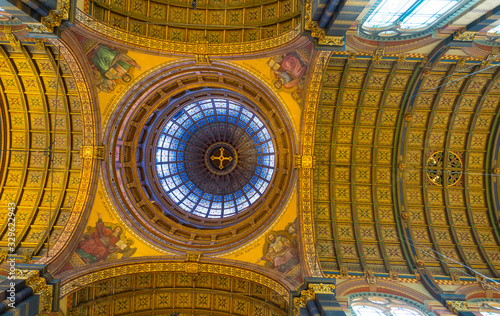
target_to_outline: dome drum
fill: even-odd
[[[204,70],[194,81],[190,69],[182,68],[166,81],[166,76],[158,83],[152,82],[138,95],[132,95],[122,104],[125,108],[121,117],[116,117],[110,126],[119,126],[110,136],[110,148],[117,148],[110,154],[117,159],[109,162],[106,171],[114,175],[116,187],[111,186],[112,196],[123,213],[139,227],[137,233],[156,244],[173,251],[182,251],[192,248],[206,252],[216,252],[228,250],[252,239],[260,232],[277,216],[288,199],[295,175],[291,153],[295,151],[290,123],[279,107],[278,102],[266,88],[257,85],[242,74],[224,69],[213,71]],[[234,123],[228,124],[221,121],[223,115],[200,115],[189,106],[203,108],[200,113],[210,111],[222,111],[222,107],[215,108],[216,100],[224,100],[228,111],[232,111],[235,116],[225,115]],[[183,123],[185,132],[193,136],[185,140],[179,131]],[[221,181],[225,187],[217,189],[213,184]],[[174,141],[169,132],[181,137]],[[176,126],[175,132],[167,129]],[[179,125],[178,118],[184,121]],[[119,135],[124,141],[120,144]]]

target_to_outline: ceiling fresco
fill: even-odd
[[[323,271],[327,274],[335,270],[363,271],[412,273],[412,262],[423,264],[433,275],[448,275],[458,269],[470,273],[458,264],[464,264],[483,274],[497,277],[500,266],[499,234],[492,223],[497,220],[488,208],[488,189],[486,185],[488,151],[492,128],[496,122],[500,95],[498,71],[476,62],[466,63],[455,60],[443,60],[435,66],[420,73],[420,60],[339,57],[334,55],[329,60],[321,85],[321,94],[316,125],[315,146],[316,168],[313,173],[315,235],[318,257]],[[416,255],[412,255],[408,249],[411,243],[416,249]],[[419,73],[422,79],[414,89]],[[482,73],[472,73],[481,69]]]

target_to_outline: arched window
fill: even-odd
[[[451,19],[453,15],[463,11],[478,1],[464,0],[379,0],[366,17],[360,24],[359,30],[360,34],[376,36],[380,39],[387,38],[398,38],[402,39],[412,36],[422,36],[431,32],[433,28],[443,25]]]
[[[480,307],[480,313],[485,316],[500,316],[500,302],[484,302],[486,303],[482,303]]]
[[[409,300],[397,298],[389,295],[378,295],[370,293],[363,293],[361,294],[355,294],[351,296],[350,305],[354,315],[361,316],[386,316],[384,315],[393,316],[423,316],[427,315],[422,306],[415,303],[411,303]]]

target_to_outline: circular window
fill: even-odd
[[[159,180],[169,199],[185,211],[197,216],[209,218],[222,218],[235,215],[247,209],[261,197],[269,186],[275,170],[275,145],[268,129],[260,118],[252,110],[233,100],[210,98],[193,102],[176,111],[166,123],[156,145],[156,168]]]

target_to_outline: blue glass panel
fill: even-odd
[[[194,189],[195,186],[194,185],[191,181],[189,181],[186,183],[187,187],[191,190]]]
[[[185,195],[186,195],[190,192],[188,188],[184,185],[183,185],[179,187],[180,191]]]
[[[234,197],[237,198],[243,195],[243,192],[240,190],[234,193]]]
[[[179,152],[177,154],[177,159],[178,161],[182,161],[183,159],[183,153]]]
[[[210,123],[212,123],[216,121],[215,116],[209,116],[208,118],[207,116],[207,121]]]
[[[225,114],[223,115],[227,114],[227,109],[225,108],[217,108],[216,111],[217,114]]]
[[[238,105],[234,102],[233,101],[229,101],[228,104],[230,109],[238,111],[240,111],[240,109],[241,109],[239,105]]]
[[[178,150],[184,150],[185,146],[185,143],[184,142],[180,142],[179,145]]]
[[[175,173],[177,173],[177,169],[176,164],[170,164],[170,170],[172,174]]]
[[[185,142],[186,141],[189,139],[190,135],[189,133],[185,133],[182,138]]]
[[[182,182],[180,177],[178,175],[174,175],[176,176],[173,176],[174,181],[177,186],[181,185]]]
[[[262,146],[258,146],[256,147],[257,153],[258,154],[262,154],[263,153]]]
[[[261,195],[260,194],[257,194],[253,195],[253,196],[249,198],[250,203],[254,203]]]
[[[221,209],[222,207],[222,203],[218,202],[213,202],[211,206],[212,206],[212,209]]]
[[[238,205],[242,203],[246,202],[246,198],[247,197],[243,196],[237,199],[236,200],[236,204]]]
[[[265,156],[264,159],[263,164],[267,166],[271,165],[269,163],[269,156]],[[259,158],[261,158],[260,156]]]
[[[245,185],[243,189],[245,191],[243,192],[248,192],[251,188],[251,186],[247,184],[248,185]]]
[[[193,193],[192,193],[188,196],[188,200],[189,199],[195,203],[198,202],[199,198],[198,196]]]
[[[217,119],[218,117],[218,121],[225,122],[226,121],[226,117],[224,116],[218,116]]]
[[[213,108],[211,108],[209,109],[205,111],[204,110],[204,115],[208,117],[209,116],[211,116],[215,114],[215,112]]]
[[[225,216],[229,216],[235,214],[235,208],[233,207],[231,208],[225,208],[224,210],[224,214]]]
[[[215,195],[214,197],[214,201],[216,202],[220,202],[223,201],[223,197],[219,195]]]
[[[236,124],[237,121],[238,120],[232,117],[228,117],[227,119],[229,120],[227,121],[233,124]]]
[[[259,137],[257,135],[253,137],[252,138],[253,142],[256,144],[257,144],[261,141],[259,141]]]
[[[252,185],[256,185],[255,184],[258,180],[259,179],[255,176],[254,175],[250,181]]]
[[[494,28],[489,30],[487,33],[487,34],[492,35],[496,35],[500,34],[500,25],[499,25],[495,27]]]
[[[174,136],[178,138],[182,137],[182,136],[185,132],[185,130],[181,128],[177,130]]]
[[[253,131],[249,126],[246,130],[246,131],[249,135],[253,135],[255,133]]]
[[[238,211],[242,211],[248,207],[249,205],[248,201],[245,200],[243,203],[238,205],[237,207]]]
[[[184,171],[184,164],[182,163],[178,163],[177,166],[178,171],[180,172]]]
[[[205,119],[202,119],[197,122],[197,123],[199,126],[203,126],[207,124],[206,123]]]
[[[203,118],[203,116],[201,112],[200,112],[196,114],[191,117],[195,120],[193,121],[197,121]]]
[[[203,198],[207,200],[211,200],[212,199],[212,195],[207,193],[204,193],[203,196]]]
[[[200,189],[196,188],[195,189],[193,192],[198,196],[201,196],[203,193]]]
[[[196,125],[192,125],[189,129],[190,132],[193,133],[197,130],[197,126]]]
[[[240,121],[239,120],[237,125],[242,128],[244,129],[246,126],[246,124],[244,122]]]
[[[173,139],[171,143],[171,145],[170,149],[177,149],[177,148],[179,141],[177,139]]]
[[[262,186],[259,190],[261,193],[265,193],[264,192],[268,186],[268,183],[266,182],[264,182]]]
[[[264,163],[263,162],[263,157],[259,156],[261,157],[258,157],[257,163],[260,164]]]
[[[233,195],[231,194],[227,195],[224,196],[224,201],[228,201],[233,199]]]
[[[196,203],[194,203],[190,200],[188,199],[186,199],[182,202],[181,207],[182,205],[184,209],[185,208],[191,210],[194,208],[195,204]]]
[[[260,175],[262,170],[262,167],[258,166],[257,165],[255,173],[258,175]]]
[[[193,211],[193,214],[201,217],[206,217],[206,213],[207,214],[209,210],[207,208],[201,207],[198,205],[195,211]]]
[[[175,114],[173,117],[174,120],[180,117],[184,112],[182,111],[183,110],[179,111],[179,113]]]
[[[434,23],[444,15],[448,13],[453,7],[457,5],[458,0],[424,0],[418,7],[418,8],[411,13],[402,21],[401,26],[402,29],[415,29],[429,26]]]
[[[240,120],[244,121],[245,123],[249,123],[250,121],[250,117],[249,117],[245,115],[241,115],[240,118]]]
[[[182,180],[183,181],[187,181],[188,179],[188,177],[186,173],[182,173],[180,176]]]
[[[188,129],[193,123],[194,122],[190,119],[189,119],[185,121],[182,125],[183,128]]]
[[[239,114],[239,112],[233,110],[229,110],[229,115],[235,117],[237,117]]]
[[[188,120],[188,116],[185,114],[183,114],[180,118],[176,120],[178,124],[182,124],[187,118]]]
[[[269,153],[268,143],[265,143],[262,145],[264,153]]]
[[[235,206],[234,200],[229,200],[231,201],[224,202],[224,208],[230,208]]]
[[[250,127],[255,131],[257,131],[259,128],[255,122],[253,120],[250,124]]]
[[[176,189],[177,190],[172,191],[169,195],[173,200],[175,203],[179,203],[184,197],[184,196],[180,191]]]

